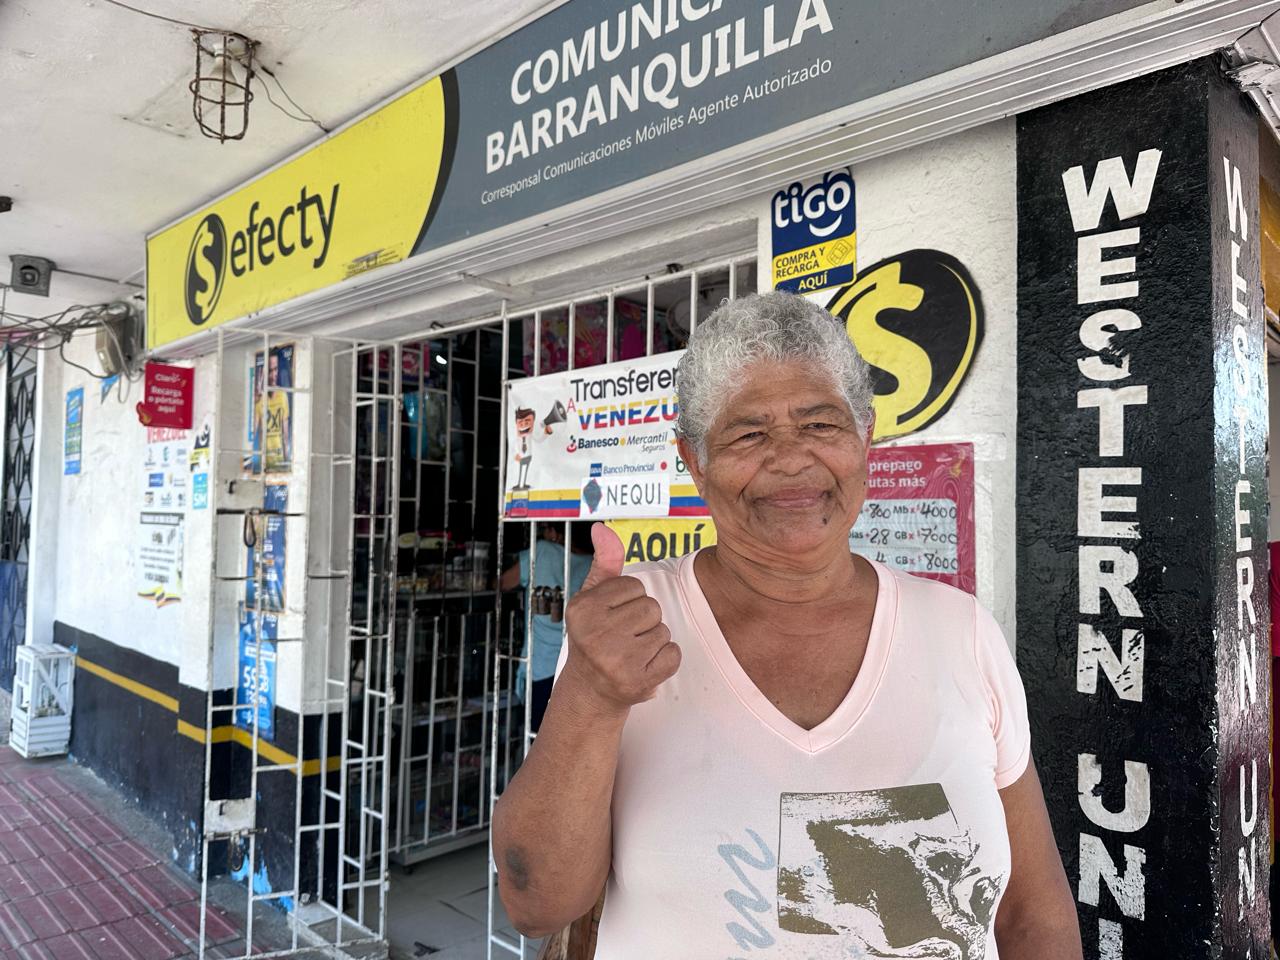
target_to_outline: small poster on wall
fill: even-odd
[[[636,360],[511,382],[508,409],[505,516],[509,518],[564,518],[600,520],[624,517],[706,516],[706,508],[677,452],[674,428],[677,414],[675,371],[683,352],[670,352]]]
[[[259,608],[258,591],[261,582],[264,597],[260,608],[264,610],[279,611],[284,609],[286,549],[285,537],[288,496],[288,484],[268,484],[265,489],[263,509],[267,516],[255,528],[263,542],[248,548],[247,561],[246,606],[253,610]],[[262,559],[262,570],[260,575],[257,566],[259,547]]]
[[[78,387],[66,393],[64,435],[64,475],[77,475],[81,472],[82,454],[84,402],[84,387]]]
[[[160,607],[178,602],[182,595],[185,514],[190,494],[187,465],[191,440],[189,431],[162,427],[148,427],[146,451],[141,476],[141,507],[135,552],[135,567],[138,580],[137,592],[140,597],[151,599]]]
[[[850,550],[905,572],[945,582],[973,594],[976,590],[974,515],[974,460],[972,443],[874,447],[869,451],[867,500],[849,538]]]
[[[137,592],[140,597],[153,599],[159,607],[180,601],[182,593],[184,538],[184,514],[176,512],[158,512],[144,511],[140,513],[136,554],[136,563],[139,579]]]
[[[235,711],[234,722],[237,727],[252,731],[256,711],[259,737],[274,740],[274,713],[276,697],[277,653],[275,641],[278,637],[278,619],[275,615],[248,610],[242,605],[239,610],[239,667],[237,683],[236,704],[246,705]]]
[[[273,473],[287,473],[291,469],[293,454],[293,433],[292,429],[293,397],[290,391],[295,383],[294,368],[295,348],[292,343],[271,348],[267,357],[260,351],[255,355],[249,371],[246,409],[249,413],[246,438],[251,454],[244,458],[243,469],[248,474]],[[283,390],[268,389],[278,387]]]

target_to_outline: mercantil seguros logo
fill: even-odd
[[[185,288],[185,308],[192,325],[202,326],[213,314],[222,291],[227,270],[228,256],[226,229],[220,216],[211,212],[199,224],[192,239],[186,263]]]

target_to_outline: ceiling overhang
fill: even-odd
[[[224,325],[225,335],[234,342],[237,325],[283,332],[305,332],[323,325],[332,332],[340,319],[369,307],[433,292],[443,295],[456,288],[458,300],[474,297],[478,276],[502,283],[501,272],[565,250],[583,247],[677,220],[771,190],[780,183],[888,154],[1227,48],[1280,9],[1280,0],[1160,0],[831,112],[749,142],[525,220],[294,299]],[[203,332],[166,346],[165,355],[197,354],[212,347],[212,337]]]

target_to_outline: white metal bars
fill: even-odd
[[[286,386],[267,375],[280,335],[262,334],[262,376],[256,378],[247,402],[253,409],[250,447],[227,445],[242,429],[234,376],[220,331],[215,375],[219,385],[210,482],[214,511],[206,731],[229,730],[231,737],[206,735],[206,823],[202,872],[202,908],[209,904],[211,844],[245,844],[243,940],[218,946],[218,956],[292,957],[333,956],[334,944],[385,945],[389,739],[385,719],[395,697],[388,665],[393,659],[394,590],[389,589],[387,534],[395,529],[399,351],[396,346],[294,337],[297,380]],[[219,584],[241,589],[244,575],[221,576],[220,569],[242,562],[237,544],[228,553],[218,545],[224,518],[241,519],[260,504],[269,451],[264,428],[273,392],[286,396],[303,433],[290,453],[289,480],[307,496],[295,499],[281,521],[292,525],[293,567],[306,552],[305,576],[298,581],[273,641],[290,654],[283,681],[296,683],[297,714],[291,754],[262,738],[256,703],[219,703],[218,685],[235,671],[219,671],[219,654],[234,653],[225,621],[235,602]],[[215,740],[249,747],[249,796],[213,798]],[[271,827],[275,831],[276,861],[292,860],[292,875],[286,883],[266,875],[258,846]],[[323,368],[323,357],[333,360],[325,421],[314,421],[315,369]],[[288,791],[275,790],[271,804],[259,804],[260,777],[293,776]],[[253,675],[261,675],[263,610],[248,618],[255,644]],[[251,717],[248,735],[216,720],[239,709]],[[259,551],[255,565],[257,605],[263,606],[266,570]],[[318,645],[323,672],[318,696],[309,692]],[[201,911],[200,956],[210,948],[206,909]],[[340,716],[340,747],[331,755],[334,715]],[[361,700],[353,709],[350,693],[357,673]],[[362,509],[355,499],[364,480],[369,492]],[[360,642],[359,670],[353,668],[352,640]],[[291,795],[293,818],[281,812]],[[308,549],[314,533],[324,548]],[[361,383],[361,363],[367,361],[369,372]],[[358,820],[347,837],[350,812]],[[228,470],[225,454],[236,458]]]

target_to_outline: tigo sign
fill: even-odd
[[[829,173],[820,181],[807,185],[796,182],[775,194],[770,205],[772,242],[772,275],[774,288],[798,293],[811,292],[849,283],[853,280],[856,257],[856,227],[854,182],[847,170]]]

